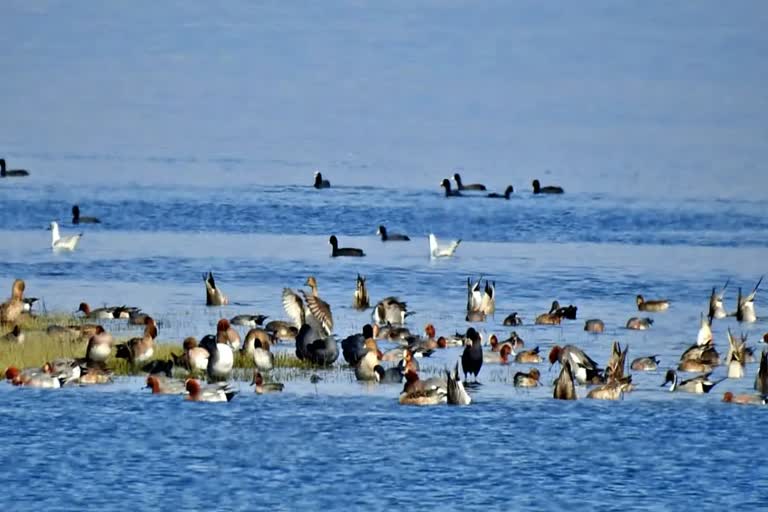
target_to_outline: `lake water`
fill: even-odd
[[[586,3],[547,6],[536,2],[337,2],[119,3],[100,5],[11,0],[1,7],[0,156],[33,174],[25,180],[0,180],[0,291],[20,276],[48,311],[73,311],[79,303],[138,305],[158,319],[164,343],[211,333],[219,317],[256,312],[283,319],[280,290],[301,287],[308,274],[317,276],[321,296],[331,304],[339,337],[356,332],[371,316],[351,309],[356,273],[367,275],[372,301],[392,294],[408,301],[413,331],[432,321],[441,335],[465,330],[466,277],[481,274],[497,282],[497,315],[478,327],[484,335],[509,335],[501,320],[517,310],[526,323],[516,329],[530,347],[574,342],[603,364],[614,340],[630,344],[629,358],[659,353],[664,369],[675,366],[681,352],[693,342],[711,289],[730,280],[725,303],[733,311],[737,286],[750,290],[765,271],[768,216],[767,8],[762,2]],[[613,509],[763,509],[768,502],[768,472],[759,459],[766,409],[721,404],[723,391],[750,392],[758,365],[747,364],[746,379],[721,382],[710,395],[694,396],[660,389],[664,371],[633,375],[639,389],[620,402],[554,402],[549,384],[558,373],[542,364],[544,387],[525,392],[511,387],[516,366],[484,366],[471,408],[414,408],[397,405],[399,386],[362,386],[340,364],[315,387],[300,375],[279,396],[257,397],[244,382],[230,405],[196,404],[148,395],[136,377],[105,387],[47,392],[0,385],[4,496],[20,508],[123,508],[234,509],[551,509],[586,506]],[[444,198],[437,183],[456,170],[496,191],[514,185],[513,199]],[[648,332],[624,330],[638,293],[673,301]],[[728,330],[746,333],[758,352],[768,321],[742,326],[731,318],[713,324],[715,343],[724,357]],[[578,320],[554,327],[531,325],[553,300],[578,305]],[[45,226],[59,218],[65,233],[85,232],[76,253],[53,254]],[[210,270],[236,305],[207,309],[200,275]],[[463,239],[455,259],[429,261],[426,235]],[[362,260],[330,259],[329,234],[368,253]],[[454,364],[461,351],[455,347],[420,362],[429,373]],[[410,244],[382,244],[374,234],[379,223],[412,236]],[[533,197],[531,179],[566,187],[561,197]],[[68,212],[74,202],[103,224],[71,226]],[[607,333],[596,336],[583,332],[583,319],[603,318]],[[334,188],[318,191],[310,186],[314,169],[322,170]],[[109,328],[122,337],[135,332],[116,322]],[[762,291],[757,298],[758,316],[765,310]]]

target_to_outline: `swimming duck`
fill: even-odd
[[[500,351],[503,346],[509,346],[513,352],[522,349],[524,346],[524,340],[514,331],[512,331],[507,339],[503,341],[499,341],[495,334],[490,336],[489,342],[491,346],[491,350],[495,352]]]
[[[11,298],[0,305],[0,324],[10,324],[15,323],[24,312],[24,299],[23,295],[25,290],[25,282],[20,279],[15,279],[12,285],[12,291]]]
[[[678,365],[677,369],[682,372],[695,373],[711,373],[715,367],[713,365],[705,363],[695,360],[682,360]]]
[[[757,320],[754,303],[755,296],[764,277],[761,277],[750,294],[745,297],[742,296],[742,289],[739,287],[738,292],[736,319],[740,322],[754,323]]]
[[[369,297],[366,284],[366,278],[357,273],[356,286],[353,301],[353,308],[357,310],[364,310],[371,306],[370,305]]]
[[[713,343],[711,341],[704,345],[699,345],[695,344],[690,347],[682,354],[680,359],[681,363],[688,361],[714,366],[718,366],[720,362],[719,354],[715,348]]]
[[[80,209],[78,205],[74,205],[72,208],[72,224],[95,223],[102,223],[98,218],[90,216],[81,216]]]
[[[712,373],[707,373],[684,381],[680,381],[675,371],[670,369],[665,373],[665,380],[661,387],[667,386],[665,384],[671,383],[669,390],[672,392],[675,391],[683,391],[691,393],[700,394],[708,393],[713,387],[724,379],[713,381],[708,378]]]
[[[447,344],[444,338],[442,343],[435,339],[436,331],[432,323],[427,323],[424,328],[424,336],[410,336],[406,338],[406,340],[409,349],[415,353],[419,353],[429,355],[437,348],[446,348]]]
[[[52,233],[52,237],[51,246],[53,250],[63,250],[74,251],[80,240],[83,235],[82,233],[66,236],[61,236],[58,223],[53,220],[50,224],[50,229]]]
[[[212,335],[206,335],[200,342],[200,347],[206,350],[209,354],[206,369],[209,381],[224,381],[228,379],[231,373],[234,363],[234,352],[232,348],[226,341],[225,337],[218,336],[218,331],[216,336]]]
[[[278,340],[295,339],[295,337],[298,333],[298,328],[284,321],[275,320],[267,323],[265,327],[266,330],[273,333]]]
[[[666,311],[669,307],[670,301],[665,299],[653,300],[645,300],[643,295],[637,295],[636,300],[637,307],[639,311],[654,312],[659,312]]]
[[[372,316],[375,323],[381,325],[389,324],[394,325],[400,325],[405,323],[405,319],[408,315],[407,307],[407,303],[400,301],[397,297],[391,296],[383,299],[378,302],[373,309]]]
[[[759,366],[759,369],[756,376],[754,385],[754,389],[762,395],[768,395],[768,352],[764,349],[761,354]]]
[[[465,382],[467,379],[469,374],[473,374],[476,381],[483,364],[484,357],[482,347],[481,338],[479,334],[474,328],[470,327],[466,333],[466,338],[471,341],[471,345],[466,346],[461,357],[462,368],[465,375]]]
[[[446,197],[456,197],[461,196],[460,192],[457,190],[452,190],[450,183],[450,182],[447,178],[442,180],[440,185],[444,188]]]
[[[216,335],[218,343],[225,343],[229,345],[233,351],[237,350],[241,348],[241,339],[239,333],[232,327],[227,319],[223,318],[217,322],[217,330]]]
[[[567,306],[560,306],[559,302],[556,299],[552,304],[550,312],[556,315],[566,319],[575,320],[577,315],[577,307],[571,304]]]
[[[363,250],[356,248],[338,248],[338,240],[335,235],[331,235],[329,239],[329,243],[332,247],[332,251],[331,256],[334,257],[362,257],[366,255]]]
[[[155,375],[149,375],[146,380],[146,388],[150,388],[152,390],[152,394],[163,394],[182,395],[187,393],[185,382],[174,380],[164,379]]]
[[[314,185],[313,183],[314,188],[319,189],[330,188],[331,186],[330,182],[322,177],[321,172],[317,171],[314,174]]]
[[[446,370],[447,392],[447,403],[450,405],[467,405],[471,404],[471,398],[465,389],[459,375],[458,363],[457,361],[452,375],[449,370]]]
[[[537,316],[535,320],[535,325],[560,325],[562,317],[551,312],[546,312],[548,313],[543,313]]]
[[[515,362],[520,363],[532,364],[541,363],[542,359],[539,353],[541,349],[537,346],[533,348],[533,349],[516,353],[515,358]]]
[[[509,200],[511,195],[514,191],[514,189],[512,185],[508,185],[510,186],[507,186],[504,193],[502,194],[493,193],[487,194],[488,199],[489,198],[503,198],[507,200]]]
[[[16,324],[11,331],[3,335],[0,339],[0,343],[8,343],[19,344],[23,343],[25,339],[25,335],[22,330],[20,325]]]
[[[237,325],[254,328],[253,327],[261,326],[266,319],[269,318],[268,316],[259,314],[254,315],[246,314],[240,314],[242,315],[237,315],[231,318],[229,321],[231,325]]]
[[[377,230],[376,234],[380,236],[382,242],[391,241],[410,241],[410,238],[406,235],[394,233],[389,233],[384,225],[380,225]]]
[[[140,364],[146,362],[151,359],[154,354],[155,340],[158,334],[156,322],[149,317],[146,324],[143,336],[133,338],[122,344],[116,345],[116,357],[128,360],[130,364]]]
[[[238,391],[228,386],[223,388],[221,385],[209,385],[203,388],[198,381],[194,379],[187,379],[185,386],[188,393],[185,399],[190,401],[211,402],[228,402],[232,400]]]
[[[746,364],[747,352],[747,348],[746,344],[747,336],[742,333],[740,340],[736,340],[729,328],[728,330],[729,350],[726,359],[726,364],[728,368],[728,378],[733,379],[739,379],[744,377],[744,365]]]
[[[487,189],[485,185],[479,184],[473,184],[463,185],[461,177],[459,173],[455,173],[453,176],[454,181],[456,182],[457,188],[460,191],[464,190],[471,191],[486,191]]]
[[[83,369],[77,383],[82,386],[107,384],[112,383],[112,372],[107,369],[98,367],[88,367]]]
[[[631,362],[630,367],[633,371],[656,371],[660,362],[657,355],[652,355],[650,356],[638,357]]]
[[[11,177],[24,177],[29,176],[29,171],[22,169],[7,169],[5,159],[0,158],[0,178]]]
[[[86,349],[85,359],[87,363],[102,363],[106,361],[111,354],[113,342],[113,338],[110,333],[106,332],[104,328],[100,324],[97,328],[96,333],[90,337]]]
[[[444,385],[437,384],[434,379],[428,379],[428,381],[420,381],[417,373],[413,371],[408,371],[405,376],[406,382],[399,398],[399,403],[403,405],[435,405],[447,402],[447,383]]]
[[[504,365],[509,364],[509,357],[512,353],[512,349],[509,344],[505,344],[501,346],[500,351],[483,352],[483,362],[487,364],[500,364]]]
[[[377,339],[383,339],[395,342],[407,342],[407,339],[413,335],[408,328],[398,325],[393,325],[388,323],[380,328],[378,324],[373,324],[374,338]]]
[[[523,325],[523,320],[519,317],[517,312],[513,312],[504,319],[503,324],[505,326],[516,326]]]
[[[278,392],[282,392],[284,388],[284,384],[277,382],[265,382],[263,377],[259,370],[255,368],[251,385],[255,385],[255,392],[258,394],[262,394]]]
[[[533,191],[534,194],[560,194],[564,193],[563,187],[557,186],[546,186],[542,187],[538,179],[534,179],[532,183]]]
[[[61,380],[51,374],[50,365],[46,364],[43,368],[28,368],[21,370],[13,366],[8,368],[5,373],[6,379],[15,386],[24,386],[36,388],[51,388],[56,389],[61,387]]]
[[[632,330],[646,330],[650,328],[654,322],[653,319],[649,318],[632,317],[627,321],[626,328]]]
[[[326,335],[330,335],[333,329],[333,318],[329,304],[319,297],[317,282],[314,276],[309,276],[305,282],[311,289],[311,294],[307,295],[303,290],[299,291],[304,298],[303,302],[300,296],[286,287],[283,291],[283,305],[284,309],[288,315],[295,323],[298,328],[308,322],[313,329]]]
[[[605,380],[608,383],[624,380],[624,369],[628,350],[628,346],[625,346],[623,350],[621,346],[617,341],[613,341],[609,359],[604,371]]]
[[[600,333],[604,332],[605,327],[603,321],[599,319],[590,319],[585,321],[584,331],[595,333]]]
[[[554,383],[553,398],[561,400],[576,400],[577,398],[571,368],[570,361],[566,361],[561,367],[560,374]]]
[[[429,235],[430,257],[433,258],[440,258],[453,256],[457,248],[461,242],[461,239],[452,241],[446,245],[440,245],[435,235],[431,233]]]
[[[209,271],[207,275],[203,273],[203,277],[206,289],[206,306],[220,306],[229,304],[229,301],[226,295],[219,289],[216,286],[213,274]]]
[[[570,371],[575,377],[578,382],[582,384],[589,384],[599,379],[601,371],[596,362],[592,359],[581,349],[573,345],[565,345],[563,348],[558,345],[554,345],[550,351],[548,359],[552,365],[558,361],[562,366],[566,361],[570,362],[571,367]]]
[[[531,368],[528,373],[520,372],[516,372],[513,377],[514,387],[535,387],[540,385],[540,374],[539,370],[535,368]]]
[[[587,398],[601,400],[622,400],[626,387],[631,384],[619,381],[613,381],[613,382],[594,387],[587,393]],[[631,381],[631,376],[629,380]]]
[[[732,403],[744,405],[764,405],[768,404],[768,400],[765,396],[759,395],[750,395],[746,394],[736,395],[729,391],[724,393],[722,401],[728,403]]]
[[[728,279],[719,293],[718,293],[714,287],[712,289],[709,306],[709,312],[708,316],[715,319],[722,319],[728,316],[724,306],[723,300],[725,291],[729,283]]]
[[[307,324],[303,324],[296,338],[296,356],[301,360],[305,360],[319,366],[330,366],[335,362],[339,354],[338,346],[336,340],[331,336],[327,334],[319,333]]]

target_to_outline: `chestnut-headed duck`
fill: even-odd
[[[510,363],[509,357],[513,351],[511,345],[506,343],[501,346],[500,351],[483,352],[483,362],[487,364],[500,364],[505,365]]]
[[[326,179],[323,179],[322,173],[319,171],[314,171],[314,178],[313,187],[316,189],[323,189],[331,187],[330,181]]]
[[[233,351],[241,349],[241,339],[239,333],[230,325],[229,320],[222,318],[217,323],[216,331],[217,343],[225,343],[229,345]]]
[[[638,357],[631,362],[630,367],[633,371],[656,371],[660,362],[657,355],[652,355],[650,356]]]
[[[437,384],[431,379],[421,382],[416,371],[408,371],[405,375],[406,382],[399,398],[399,403],[403,405],[435,405],[447,402],[447,382],[442,385]]]
[[[462,196],[458,190],[453,190],[449,180],[445,178],[441,181],[440,186],[444,189],[445,197],[455,197]]]
[[[410,238],[406,235],[395,233],[389,233],[384,225],[380,225],[375,233],[380,236],[382,242],[393,241],[410,241]]]
[[[25,386],[37,388],[61,388],[61,380],[52,374],[52,368],[48,362],[41,368],[28,368],[21,370],[13,366],[6,369],[5,376],[14,386]]]
[[[261,326],[268,316],[259,314],[254,315],[248,314],[241,314],[233,317],[229,320],[231,325],[238,325],[251,328]]]
[[[670,301],[666,299],[645,300],[644,296],[638,294],[636,297],[636,301],[637,307],[639,311],[652,312],[662,312],[668,310],[670,305]]]
[[[604,332],[605,327],[603,321],[599,319],[590,319],[585,321],[584,331],[594,333],[600,333]]]
[[[452,373],[446,369],[447,403],[450,405],[467,405],[471,404],[471,397],[466,391],[459,375],[458,362],[457,362]]]
[[[532,349],[518,352],[515,356],[515,362],[520,363],[533,364],[542,363],[542,358],[540,355],[540,349],[538,345]]]
[[[610,383],[597,386],[591,389],[587,394],[587,398],[601,400],[619,400],[623,398],[623,395],[628,386],[632,386],[629,383],[616,380]]]
[[[229,386],[225,387],[218,385],[210,385],[202,387],[196,379],[188,379],[185,383],[185,387],[188,393],[185,400],[204,402],[228,402],[232,400],[237,393],[237,391]]]
[[[523,348],[525,344],[523,339],[515,332],[517,331],[512,331],[510,335],[507,339],[503,341],[499,341],[496,335],[491,335],[490,339],[490,343],[492,351],[496,352],[500,350],[503,346],[508,345],[513,351],[517,351]]]
[[[265,381],[261,373],[258,369],[254,369],[253,379],[251,385],[255,385],[255,392],[258,394],[262,394],[278,392],[282,392],[284,388],[284,384],[279,382],[265,382]]]
[[[626,328],[632,330],[646,330],[650,328],[654,322],[652,318],[647,318],[633,317],[628,320],[626,324]]]
[[[116,357],[127,360],[132,364],[140,364],[148,361],[154,356],[155,340],[158,334],[157,325],[151,317],[146,320],[145,325],[144,333],[142,337],[135,337],[122,344],[116,345]]]
[[[561,400],[577,400],[570,361],[566,360],[564,364],[562,364],[560,374],[554,383],[553,398]]]
[[[206,291],[206,306],[220,306],[229,304],[229,299],[216,285],[213,274],[210,270],[207,275],[203,274]]]
[[[418,372],[420,368],[418,363],[414,356],[414,353],[410,350],[406,348],[401,350],[402,358],[399,360],[397,365],[403,374],[407,373],[407,371],[413,371]],[[387,360],[384,356],[383,360]]]
[[[74,251],[83,235],[83,233],[73,235],[63,236],[62,237],[58,223],[56,221],[52,221],[49,228],[52,233],[51,238],[51,246],[54,251]]]
[[[716,319],[725,319],[728,315],[725,309],[723,300],[724,298],[724,294],[729,283],[728,279],[725,284],[719,292],[713,287],[710,297],[708,317]]]
[[[514,387],[535,387],[540,385],[540,373],[538,369],[532,367],[528,373],[520,372],[516,372],[513,377]]]
[[[768,352],[765,350],[763,350],[760,357],[759,369],[756,376],[754,385],[754,389],[762,395],[768,395]]]
[[[487,189],[485,185],[477,183],[473,184],[466,184],[466,185],[462,183],[462,179],[459,173],[454,173],[453,178],[456,183],[458,191],[486,191]]]
[[[339,248],[338,243],[338,238],[334,235],[329,236],[329,244],[332,246],[331,257],[361,257],[365,256],[364,250],[357,248],[353,248],[345,247]]]
[[[461,239],[454,240],[447,243],[441,244],[433,233],[430,233],[428,237],[429,241],[430,257],[434,259],[452,257],[462,241]]]
[[[533,194],[563,194],[564,192],[563,188],[559,186],[541,186],[540,182],[537,178],[532,181]]]
[[[298,328],[285,321],[276,320],[268,322],[265,328],[266,330],[274,333],[277,340],[284,340],[295,339],[295,337],[298,333]]]
[[[146,380],[146,387],[151,389],[153,394],[187,394],[185,382],[176,380],[171,380],[162,378],[156,375],[149,375]]]
[[[736,395],[729,391],[726,391],[723,396],[723,402],[739,404],[744,405],[764,405],[768,404],[768,400],[765,396],[744,394]]]
[[[481,336],[474,328],[470,327],[466,333],[466,337],[472,344],[465,346],[461,359],[462,368],[465,375],[465,381],[468,381],[468,374],[473,374],[476,381],[483,364],[484,356],[482,346]]]
[[[20,279],[15,279],[12,285],[12,291],[10,299],[0,305],[0,324],[14,324],[24,312],[25,307],[23,294],[25,290],[25,282]]]
[[[0,178],[15,177],[25,177],[29,176],[29,171],[24,169],[7,169],[5,158],[0,158]]]
[[[444,347],[440,347],[440,343],[435,339],[436,331],[432,323],[427,323],[424,329],[424,335],[420,337],[414,336],[409,336],[406,340],[408,344],[408,348],[414,352],[429,355],[437,348],[446,348]]]
[[[301,296],[289,288],[284,288],[282,296],[283,306],[285,311],[299,329],[306,323],[315,330],[325,335],[330,335],[333,330],[333,318],[330,305],[319,297],[317,281],[314,276],[309,276],[304,284],[311,288],[311,295],[300,289]]]
[[[79,205],[74,205],[71,210],[72,214],[72,224],[89,224],[102,223],[98,218],[90,216],[82,216],[80,210]]]
[[[519,317],[517,312],[513,312],[504,319],[503,324],[505,326],[516,326],[523,325],[523,320]]]
[[[16,324],[11,331],[3,335],[0,339],[0,343],[7,343],[20,344],[25,341],[25,335],[22,330],[20,325]]]
[[[113,338],[111,334],[106,331],[102,326],[98,326],[95,334],[90,337],[87,345],[85,358],[87,362],[93,362],[100,363],[104,362],[108,359],[112,352]]]
[[[684,381],[680,381],[677,374],[674,370],[670,369],[665,373],[665,380],[661,387],[663,387],[670,383],[669,392],[681,391],[698,394],[708,393],[713,387],[724,379],[713,381],[709,378],[712,373],[707,373]]]
[[[762,275],[750,294],[746,296],[742,296],[742,290],[740,287],[738,290],[737,306],[736,317],[739,322],[744,322],[751,323],[756,322],[757,319],[754,302],[757,291],[763,279]]]
[[[81,302],[78,307],[77,312],[82,312],[85,318],[94,319],[114,319],[114,308],[110,307],[106,307],[94,309],[92,309],[87,302]]]
[[[570,370],[578,382],[582,384],[592,383],[599,378],[601,371],[596,362],[592,359],[581,349],[573,345],[565,345],[563,348],[555,344],[550,351],[548,358],[551,365],[558,361],[562,365],[568,360],[571,366]]]
[[[193,337],[187,337],[183,342],[183,346],[184,354],[181,361],[183,366],[192,372],[202,372],[206,371],[210,354],[205,348],[198,346],[197,340]]]
[[[353,298],[353,308],[357,310],[364,310],[370,307],[370,301],[366,283],[366,278],[357,273],[356,286]]]
[[[514,191],[514,187],[512,185],[508,185],[505,190],[503,194],[494,193],[490,193],[485,197],[492,198],[503,198],[507,200],[509,200],[511,195]]]

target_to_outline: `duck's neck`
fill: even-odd
[[[54,224],[51,229],[52,231],[52,242],[54,243],[60,239],[60,234],[58,225]]]
[[[311,289],[312,293],[312,294],[314,297],[318,297],[317,285],[313,283],[310,283],[309,285]]]
[[[4,159],[0,159],[0,176],[6,176],[6,163]]]

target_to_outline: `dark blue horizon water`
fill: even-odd
[[[120,378],[105,387],[50,390],[17,389],[0,382],[0,429],[6,502],[20,509],[277,509],[551,510],[597,508],[612,510],[763,510],[768,502],[768,473],[759,457],[766,408],[722,404],[722,392],[751,393],[758,364],[747,363],[745,379],[721,381],[708,396],[671,393],[660,383],[695,337],[712,287],[727,286],[726,309],[734,311],[738,287],[748,292],[767,273],[768,217],[768,100],[765,94],[768,9],[763,2],[690,1],[543,5],[538,2],[391,1],[384,4],[346,0],[318,3],[265,1],[74,4],[43,0],[12,0],[0,7],[4,27],[0,34],[0,154],[11,168],[30,169],[29,179],[0,179],[0,298],[20,276],[45,312],[72,313],[79,303],[138,306],[158,319],[160,342],[178,346],[183,338],[213,333],[218,318],[257,312],[282,319],[282,287],[300,288],[310,274],[333,309],[337,338],[357,332],[371,315],[351,308],[356,273],[367,276],[372,301],[395,294],[408,302],[413,332],[432,322],[441,336],[465,331],[466,278],[482,275],[497,282],[497,314],[477,327],[485,338],[510,336],[503,317],[516,310],[526,323],[515,329],[529,347],[575,343],[604,365],[613,340],[630,345],[628,359],[658,353],[660,370],[632,376],[637,389],[618,403],[583,400],[588,390],[579,386],[577,402],[561,403],[550,398],[558,369],[539,364],[543,386],[526,391],[511,387],[512,376],[531,365],[485,365],[468,408],[411,408],[398,405],[399,386],[362,386],[342,363],[318,373],[324,378],[315,388],[305,371],[279,370],[272,377],[287,384],[284,394],[258,397],[245,382],[234,382],[240,393],[230,404],[196,404],[147,394],[141,378]],[[758,354],[768,325],[762,288],[757,295],[758,322],[740,325],[733,317],[713,323],[715,346],[725,358],[728,332],[745,333]],[[444,198],[438,183],[455,172],[496,192],[515,187],[512,199]],[[532,325],[554,300],[578,306],[578,319],[556,327]],[[47,225],[58,219],[65,234],[85,233],[72,254],[51,252]],[[454,259],[431,261],[428,257],[427,234],[463,240]],[[461,348],[450,348],[420,361],[423,375],[436,375],[459,360]],[[232,305],[207,308],[201,275],[212,270]],[[646,315],[635,307],[635,295],[672,300],[669,312]],[[332,259],[328,235],[367,252],[362,259]],[[382,244],[374,234],[379,223],[413,238],[410,243]],[[530,191],[532,179],[565,187],[562,197],[534,197]],[[75,202],[102,224],[71,226],[69,211]],[[623,328],[630,316],[653,316],[654,326],[640,333]],[[607,332],[593,336],[582,331],[586,318],[603,318]],[[104,323],[119,339],[138,334],[137,329],[116,321]],[[315,169],[334,185],[319,192],[310,186]],[[727,370],[718,366],[712,377],[723,380]]]

